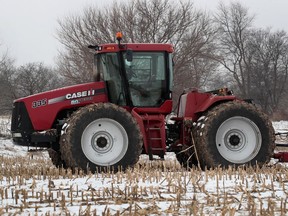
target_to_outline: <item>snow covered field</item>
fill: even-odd
[[[273,160],[265,167],[261,169],[244,168],[224,170],[220,169],[205,171],[196,170],[187,171],[181,168],[172,152],[167,154],[164,162],[159,160],[149,161],[147,156],[143,155],[135,168],[126,172],[86,174],[80,173],[73,174],[68,170],[58,169],[53,166],[46,151],[27,151],[27,147],[14,146],[9,138],[0,138],[0,215],[139,215],[288,215],[288,166]],[[272,123],[278,132],[288,131],[288,122],[281,121]],[[286,136],[281,138],[279,136],[277,142],[285,143]]]

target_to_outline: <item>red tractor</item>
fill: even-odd
[[[15,100],[14,103],[11,129],[14,142],[20,145],[38,147],[47,147],[50,157],[55,165],[94,171],[99,171],[107,169],[116,171],[120,169],[124,170],[137,162],[141,153],[148,154],[151,160],[156,155],[163,159],[167,150],[175,152],[178,160],[184,167],[190,167],[197,164],[203,168],[222,166],[249,164],[253,165],[268,162],[275,148],[273,127],[268,117],[254,106],[251,102],[239,99],[226,89],[222,89],[203,93],[196,90],[185,92],[179,97],[178,111],[169,124],[166,120],[172,110],[172,88],[173,80],[172,45],[166,44],[120,44],[121,34],[117,34],[118,43],[89,46],[95,51],[94,64],[97,74],[95,82],[61,88]]]

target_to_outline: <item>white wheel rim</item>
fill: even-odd
[[[223,158],[232,163],[240,164],[249,162],[251,160],[257,155],[261,147],[262,141],[262,137],[259,129],[257,125],[253,122],[247,118],[238,116],[230,118],[223,122],[218,129],[216,135],[216,145],[219,152]]]
[[[95,164],[102,166],[106,166],[113,165],[120,161],[124,156],[127,151],[128,147],[128,136],[123,126],[115,120],[107,118],[101,118],[92,122],[87,126],[83,132],[81,139],[81,146],[83,151],[85,155],[89,160]]]

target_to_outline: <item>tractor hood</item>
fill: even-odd
[[[27,111],[32,122],[34,130],[45,130],[51,127],[58,113],[62,110],[69,109],[77,107],[84,106],[88,104],[102,102],[107,102],[108,100],[106,92],[106,87],[105,82],[92,82],[90,83],[82,84],[66,87],[40,93],[26,97],[18,99],[14,101],[14,107],[20,103],[24,103]]]
[[[49,100],[48,103],[49,104],[60,102],[66,100],[68,100],[80,98],[84,98],[89,96],[93,96],[100,93],[104,93],[105,91],[105,86],[103,82],[93,82],[89,83],[81,84],[60,88],[56,89],[39,93],[35,94],[25,97],[14,100],[14,102],[28,101],[32,99],[33,100],[45,99]]]

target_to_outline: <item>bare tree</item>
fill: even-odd
[[[218,25],[219,36],[218,38],[219,56],[217,59],[227,71],[234,83],[237,88],[236,90],[243,98],[252,98],[268,113],[273,113],[278,107],[283,98],[287,81],[287,66],[288,61],[287,56],[288,55],[287,36],[286,32],[280,31],[274,33],[269,29],[265,30],[253,28],[252,24],[254,16],[249,15],[248,10],[239,3],[232,2],[227,6],[223,4],[219,4],[219,12],[215,15],[215,20]]]
[[[265,30],[254,30],[251,34],[249,45],[248,49],[252,58],[251,66],[252,70],[251,79],[251,87],[252,91],[251,94],[260,104],[264,110],[269,113],[273,113],[278,107],[280,102],[284,99],[284,94],[286,90],[288,71],[288,36],[286,32],[282,31],[273,32],[269,29]]]
[[[4,114],[8,114],[12,111],[13,105],[13,100],[14,100],[20,97],[26,96],[37,93],[47,90],[53,89],[62,85],[61,78],[50,68],[43,65],[43,63],[29,63],[18,68],[14,64],[14,59],[9,56],[7,51],[0,57],[0,90],[1,94],[0,103],[0,115]]]
[[[198,13],[194,18],[193,26],[188,33],[184,35],[182,39],[178,43],[174,56],[175,62],[175,76],[174,85],[176,93],[180,92],[182,88],[203,88],[207,85],[209,80],[215,72],[218,66],[217,62],[214,61],[216,48],[215,43],[215,35],[216,31],[212,25],[211,20],[208,15],[202,13]]]
[[[218,40],[219,56],[217,60],[221,63],[228,72],[232,75],[238,89],[241,94],[241,96],[245,98],[250,96],[251,90],[251,76],[252,72],[250,67],[251,57],[247,51],[247,46],[249,41],[249,37],[250,31],[254,17],[249,14],[247,8],[243,7],[240,3],[232,2],[228,7],[220,2],[219,8],[219,12],[215,16],[215,20],[218,26],[219,35]]]
[[[285,88],[285,90],[278,107],[277,108],[273,114],[273,119],[276,120],[288,120],[288,97],[286,96],[288,91],[288,85],[286,85]]]
[[[12,100],[16,98],[16,94],[15,89],[13,85],[13,81],[15,73],[16,70],[14,65],[14,61],[8,54],[8,52],[5,52],[2,56],[0,60],[0,90],[1,94],[0,103],[0,115],[9,113],[12,109]]]
[[[89,7],[80,15],[73,15],[59,21],[58,40],[64,45],[64,49],[59,57],[58,65],[62,75],[64,76],[68,83],[79,83],[91,81],[93,76],[92,71],[92,55],[87,48],[87,44],[96,44],[114,42],[114,36],[117,31],[121,30],[124,34],[123,42],[130,42],[163,43],[173,43],[175,50],[174,60],[175,64],[175,84],[176,95],[185,88],[193,86],[200,87],[204,84],[209,74],[215,70],[215,62],[211,62],[215,47],[213,43],[213,38],[215,33],[209,16],[200,11],[196,11],[191,1],[186,1],[174,3],[168,0],[130,0],[129,3],[125,2],[119,3],[115,1],[113,5],[105,9],[94,7]]]
[[[50,90],[60,86],[61,84],[61,80],[53,70],[42,63],[27,63],[26,65],[20,66],[17,70],[17,74],[16,74],[14,83],[17,90],[17,97],[21,97],[30,95],[48,90]]]

